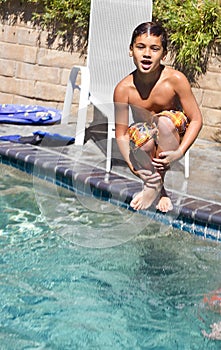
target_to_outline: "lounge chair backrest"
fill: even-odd
[[[88,61],[88,65],[90,73],[90,94],[103,103],[109,102],[110,104],[113,100],[113,92],[116,85],[121,79],[135,69],[135,67],[129,55],[129,46],[133,29],[139,24],[143,22],[150,21],[152,17],[152,0],[92,0],[91,5],[90,25],[89,34]]]

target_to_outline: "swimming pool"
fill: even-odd
[[[221,244],[200,240],[187,233],[170,229],[164,231],[160,224],[148,221],[146,227],[142,226],[139,234],[133,234],[121,244],[103,249],[83,246],[82,241],[73,242],[77,235],[65,234],[65,227],[79,231],[78,237],[85,239],[83,234],[84,228],[92,235],[114,223],[117,231],[121,231],[127,227],[130,235],[127,210],[121,209],[117,214],[111,204],[98,213],[90,203],[87,207],[85,199],[60,189],[53,201],[55,190],[51,184],[46,192],[43,182],[33,186],[33,177],[1,165],[0,216],[0,258],[1,268],[0,291],[1,328],[0,335],[1,349],[152,349],[156,350],[220,349],[220,342],[202,336],[202,330],[209,332],[209,325],[220,320],[220,314],[208,310],[202,302],[205,294],[220,287],[221,273],[220,265],[221,255]],[[50,205],[60,197],[56,213],[50,213]]]

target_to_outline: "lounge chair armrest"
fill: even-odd
[[[87,106],[89,102],[89,89],[90,79],[89,68],[86,66],[74,66],[71,70],[68,81],[67,86],[64,103],[62,114],[62,118],[61,123],[63,124],[67,124],[70,116],[71,114],[71,107],[73,99],[74,91],[75,89],[80,90],[79,109],[79,110],[87,107]],[[77,78],[77,77],[80,71],[81,75],[81,85],[76,84]]]

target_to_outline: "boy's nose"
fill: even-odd
[[[146,48],[144,52],[144,57],[151,57],[151,50],[148,48]]]

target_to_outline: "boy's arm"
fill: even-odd
[[[124,86],[123,84],[119,83],[115,89],[114,94],[115,119],[115,134],[117,143],[120,151],[123,157],[131,171],[133,171],[133,167],[129,156],[130,152],[129,145],[129,135],[127,131],[128,130],[129,116],[128,94],[127,90]]]
[[[179,98],[184,112],[189,120],[189,125],[179,146],[177,150],[173,151],[167,151],[158,153],[159,158],[154,158],[152,163],[158,171],[162,171],[169,168],[171,163],[178,160],[183,157],[187,150],[189,149],[196,139],[202,127],[202,116],[199,108],[195,98],[193,94],[189,83],[186,77],[180,72],[176,71],[172,78],[172,85],[176,94]]]
[[[184,112],[188,118],[190,122],[179,147],[183,155],[184,155],[196,139],[202,127],[202,116],[199,108],[195,98],[193,94],[189,83],[186,77],[182,73],[178,72],[175,77],[175,91],[178,96],[182,106]]]

